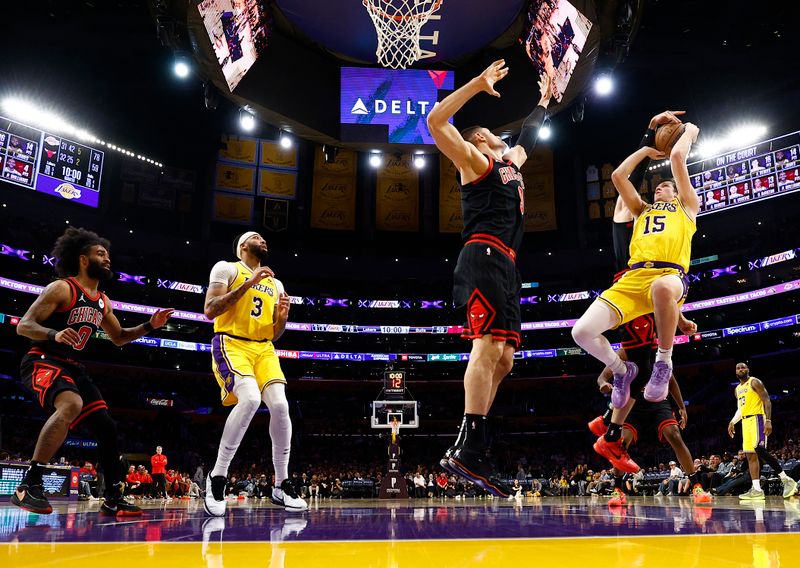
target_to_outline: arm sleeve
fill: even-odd
[[[650,158],[645,157],[634,170],[629,177],[629,179],[633,186],[638,190],[641,185],[650,162]],[[641,140],[638,149],[647,146],[654,146],[655,142],[655,130],[648,128]]]
[[[235,280],[237,271],[234,264],[226,261],[219,261],[213,267],[210,275],[209,282],[211,284],[221,284],[228,286]]]
[[[737,408],[735,415],[734,415],[730,421],[732,424],[736,424],[742,420],[741,408]]]
[[[546,111],[544,107],[537,105],[524,121],[516,145],[522,146],[528,156],[532,154],[538,139],[540,129],[543,124],[546,117]]]

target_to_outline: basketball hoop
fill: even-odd
[[[421,55],[419,44],[421,27],[427,22],[433,13],[439,9],[444,0],[362,0],[362,4],[366,7],[376,29],[378,42],[376,52],[377,60],[382,66],[394,69],[400,68],[404,69],[418,60]]]
[[[400,422],[396,419],[392,419],[390,424],[391,428],[391,439],[393,444],[396,443],[397,437],[399,433],[400,429]]]

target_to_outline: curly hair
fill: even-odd
[[[110,250],[110,242],[91,231],[81,228],[70,227],[58,238],[50,255],[57,257],[56,270],[60,277],[74,276],[78,274],[80,265],[79,258],[82,255],[86,255],[93,246],[99,245]]]

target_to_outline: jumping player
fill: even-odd
[[[686,123],[684,132],[672,150],[670,157],[674,179],[662,181],[655,189],[654,202],[651,206],[644,201],[628,178],[643,158],[664,158],[663,154],[648,146],[641,147],[624,161],[612,174],[612,180],[624,202],[635,218],[630,250],[629,270],[594,302],[574,326],[572,335],[578,345],[612,369],[615,394],[611,400],[616,408],[623,408],[629,401],[631,384],[638,374],[638,367],[632,362],[624,362],[613,350],[602,333],[653,311],[658,335],[658,350],[651,376],[644,391],[644,398],[653,402],[666,399],[672,367],[671,357],[673,341],[679,318],[679,307],[685,299],[687,288],[685,277],[690,263],[692,237],[696,229],[696,216],[699,209],[698,197],[690,182],[686,162],[689,151],[699,132],[695,125]]]
[[[747,457],[752,481],[752,488],[738,497],[742,500],[765,500],[765,494],[760,485],[760,459],[770,465],[782,481],[784,498],[790,498],[797,490],[797,482],[786,474],[776,458],[767,451],[767,438],[772,432],[771,412],[772,404],[763,382],[749,375],[749,368],[746,363],[742,362],[736,364],[736,374],[740,384],[736,387],[737,411],[729,423],[728,432],[732,439],[735,434],[735,424],[742,422],[743,451]]]
[[[267,243],[258,233],[251,231],[243,234],[236,240],[233,250],[240,262],[219,261],[212,269],[204,309],[206,317],[214,320],[214,337],[212,341],[212,369],[221,389],[222,404],[226,406],[235,405],[226,420],[214,468],[208,473],[205,509],[210,516],[222,516],[226,508],[224,493],[229,466],[253,417],[263,400],[270,412],[270,433],[275,480],[271,498],[274,503],[296,511],[307,510],[307,503],[298,496],[288,477],[292,427],[285,391],[286,382],[273,344],[284,332],[290,309],[290,299],[280,281],[274,278],[272,270],[262,264],[268,257]]]
[[[524,184],[520,169],[534,149],[551,95],[550,79],[543,74],[540,84],[540,102],[525,120],[516,145],[509,150],[503,141],[484,127],[474,126],[459,133],[448,121],[467,101],[483,91],[499,98],[494,85],[508,74],[508,69],[502,59],[493,63],[481,74],[440,102],[428,115],[427,123],[438,149],[454,163],[459,173],[464,224],[462,235],[465,242],[454,271],[454,300],[456,305],[466,310],[467,319],[462,337],[472,340],[472,348],[464,379],[465,412],[458,438],[440,462],[443,466],[462,475],[497,496],[508,497],[510,489],[499,480],[494,468],[486,456],[486,418],[500,383],[513,367],[513,353],[521,345],[520,278],[516,265],[516,257],[522,241],[524,226]]]
[[[48,285],[23,316],[17,327],[17,333],[33,340],[30,349],[21,362],[21,376],[24,386],[35,395],[40,405],[51,414],[39,434],[29,470],[11,498],[12,503],[28,511],[41,514],[51,514],[52,508],[43,492],[42,479],[43,469],[63,443],[69,431],[83,425],[89,428],[97,441],[99,458],[106,480],[105,499],[101,507],[102,513],[123,516],[142,515],[141,509],[128,503],[122,496],[125,474],[117,447],[116,425],[109,415],[106,402],[80,362],[82,352],[88,341],[99,328],[103,329],[115,345],[121,346],[165,325],[174,310],[168,309],[156,311],[147,322],[132,328],[122,328],[112,309],[111,302],[98,288],[100,282],[111,278],[110,243],[93,232],[80,228],[70,227],[56,242],[52,254],[57,258],[56,271],[61,278]]]

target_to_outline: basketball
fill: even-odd
[[[656,131],[655,138],[655,148],[660,151],[669,154],[674,145],[684,132],[685,130],[685,124],[681,123],[668,123],[659,126]]]

